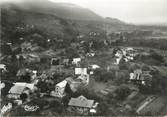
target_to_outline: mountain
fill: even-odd
[[[15,24],[20,21],[24,24],[31,25],[33,25],[43,30],[51,35],[55,35],[60,34],[62,35],[66,33],[70,30],[78,33],[87,34],[91,31],[101,32],[108,31],[116,31],[120,30],[129,29],[129,25],[117,19],[111,18],[104,18],[100,16],[88,9],[80,7],[80,6],[74,4],[64,3],[56,3],[45,0],[23,0],[16,3],[16,2],[5,3],[1,5],[3,13],[2,14],[2,19],[6,20],[7,24],[5,25],[11,25]]]
[[[122,24],[122,25],[126,24],[126,23],[118,19],[109,17],[106,17],[105,20],[105,22],[115,24]]]
[[[14,5],[23,10],[31,11],[32,12],[43,13],[47,14],[54,15],[61,18],[75,20],[87,20],[98,21],[102,21],[103,19],[103,18],[90,10],[85,8],[83,8],[77,5],[68,3],[56,3],[45,0],[23,0],[23,1],[16,3],[11,3]]]

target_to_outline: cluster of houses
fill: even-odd
[[[73,92],[76,92],[79,87],[87,86],[89,84],[90,76],[91,75],[92,75],[94,70],[100,68],[100,66],[96,65],[90,65],[87,67],[81,67],[80,64],[82,60],[81,58],[73,58],[72,62],[70,63],[75,66],[74,69],[74,74],[75,78],[71,77],[69,77],[60,82],[55,86],[55,90],[51,91],[50,95],[54,97],[63,98],[65,95],[66,97],[66,88],[71,88],[69,89]],[[87,99],[87,98],[83,96],[79,96],[78,98],[71,98],[69,101],[68,106],[68,110],[69,112],[73,112],[78,113],[84,115],[96,113],[96,108],[98,104],[97,102],[96,104],[94,100]],[[60,63],[60,59],[55,59],[54,57],[51,62],[52,65],[57,65],[59,66],[61,62]],[[69,64],[69,61],[68,62]]]
[[[151,76],[150,71],[142,71],[141,69],[138,69],[134,70],[134,72],[130,73],[130,81],[144,85],[150,85],[150,81],[152,81],[152,74]]]
[[[13,83],[13,85],[8,92],[7,96],[6,97],[12,101],[12,103],[10,102],[5,105],[4,104],[1,110],[1,113],[2,115],[5,114],[5,113],[10,111],[13,107],[21,105],[25,102],[30,101],[30,96],[34,93],[35,89],[36,91],[37,89],[34,84],[30,83],[19,82]],[[0,83],[4,86],[2,87],[1,88],[1,89],[5,88],[5,83]]]
[[[29,76],[31,76],[31,82],[29,83],[24,82],[26,81],[21,82],[17,82],[11,83],[13,82],[7,83],[5,82],[7,81],[2,81],[0,85],[1,91],[4,89],[4,91],[8,94],[5,97],[10,100],[11,100],[11,101],[4,105],[3,106],[1,110],[2,115],[9,111],[16,106],[22,105],[25,102],[27,102],[31,100],[31,97],[33,94],[37,89],[35,82],[33,82],[35,78],[37,75],[37,71],[33,70],[34,71],[27,69],[22,69],[18,71],[17,76],[18,77],[24,76],[27,73],[33,73]],[[11,86],[9,85],[10,83],[11,85]],[[9,88],[11,89],[8,89]]]
[[[126,62],[134,60],[134,58],[137,54],[137,53],[133,48],[129,47],[120,49],[113,50],[116,52],[114,52],[116,60],[116,62],[114,64],[118,65],[122,59],[123,60]]]
[[[90,65],[87,67],[81,67],[80,62],[81,64],[82,60],[81,58],[74,58],[70,61],[69,59],[53,58],[52,60],[51,58],[51,68],[59,69],[60,67],[63,71],[64,66],[67,65],[71,65],[74,73],[74,75],[66,78],[60,82],[56,84],[54,90],[51,91],[49,95],[52,97],[59,99],[61,99],[69,93],[69,92],[66,91],[67,88],[74,93],[81,87],[86,87],[89,83],[90,79],[90,75],[92,75],[94,70],[100,68],[100,66],[96,65]],[[17,106],[24,104],[24,102],[29,102],[33,96],[34,92],[38,90],[37,85],[38,81],[41,79],[47,79],[47,75],[46,74],[42,74],[39,79],[39,77],[36,70],[24,69],[22,69],[17,72],[16,76],[20,79],[28,73],[30,76],[30,81],[24,80],[20,82],[15,82],[8,92],[7,98],[13,100],[14,104],[19,105]],[[74,111],[72,112],[77,112],[77,113],[86,115],[92,113],[90,114],[96,113],[96,108],[98,104],[93,100],[87,98],[83,96],[79,96],[78,98],[71,98],[69,101],[68,105],[68,109],[71,113],[73,109]],[[8,111],[12,108],[13,108],[13,105],[8,108],[9,105],[4,105],[4,107],[0,110],[4,113]],[[23,108],[26,111],[34,111],[40,108],[38,107],[29,107],[27,106]],[[1,65],[3,70],[5,69],[5,65]],[[2,85],[2,88],[6,87]],[[52,67],[55,66],[57,67]]]

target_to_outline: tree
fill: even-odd
[[[12,50],[10,46],[6,44],[2,45],[1,46],[1,50],[2,54],[7,55],[11,55],[12,54]]]
[[[58,112],[56,113],[62,114],[64,111],[64,107],[60,102],[56,101],[52,101],[51,103],[50,101],[50,107],[52,107],[52,109],[50,109],[54,112]]]
[[[130,89],[129,88],[125,86],[122,86],[116,90],[115,93],[117,94],[116,99],[120,100],[124,100],[130,93]]]
[[[108,72],[104,70],[100,69],[96,69],[94,72],[94,74],[95,80],[100,81],[107,82],[109,80],[113,80],[114,78],[114,72]]]
[[[45,81],[40,81],[37,83],[37,87],[40,91],[40,92],[44,93],[48,91],[48,89],[47,85]]]
[[[109,113],[109,105],[104,101],[102,102],[100,102],[97,109],[97,114],[96,115],[100,116],[104,116],[111,115],[111,113]]]
[[[30,73],[26,72],[25,75],[20,76],[20,81],[30,83],[31,82],[31,78]]]
[[[160,62],[161,63],[165,62],[164,61],[164,60],[163,56],[160,55],[154,51],[149,52],[151,53],[150,57]]]
[[[22,93],[20,96],[20,99],[23,101],[25,101],[28,97],[26,93]]]

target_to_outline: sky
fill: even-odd
[[[88,8],[98,14],[104,17],[108,17],[117,18],[128,23],[141,24],[155,24],[159,23],[160,24],[167,23],[167,0],[50,0],[48,1],[56,2],[73,3],[85,8]],[[1,1],[13,1],[11,0],[0,0]],[[12,0],[15,1],[21,1],[19,0]]]

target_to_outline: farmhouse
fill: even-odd
[[[87,68],[75,68],[75,75],[86,75],[87,73]]]
[[[86,75],[82,75],[77,78],[77,79],[81,79],[83,84],[84,84],[88,85],[89,83],[89,75],[87,73]]]
[[[8,97],[11,98],[17,99],[21,97],[19,96],[24,93],[28,94],[26,95],[28,96],[32,90],[32,93],[35,89],[34,84],[22,83],[15,83],[13,87],[11,87],[11,88],[8,93],[9,93]]]
[[[95,102],[94,100],[90,100],[85,97],[81,95],[82,96],[80,96],[77,98],[71,98],[68,104],[69,107],[68,108],[69,111],[71,112],[80,113],[78,114],[88,115],[88,113],[92,112],[89,110],[92,110],[94,108]]]
[[[77,90],[81,85],[82,84],[81,79],[74,79],[70,77],[66,78],[66,80],[67,81],[72,92],[76,92]]]
[[[72,64],[76,64],[75,65],[79,64],[80,61],[81,63],[81,58],[73,58]]]
[[[99,68],[101,67],[95,64],[91,65],[89,67],[94,70]]]
[[[56,90],[51,92],[51,96],[63,98],[61,97],[65,96],[65,90],[67,83],[66,79],[65,81],[64,79],[63,81],[57,84],[56,83],[55,89]]]
[[[148,85],[149,81],[153,80],[152,79],[152,74],[151,76],[150,71],[143,71],[139,69],[138,69],[133,72],[135,73],[130,73],[130,80],[133,81],[140,83],[143,83],[141,84],[146,85],[146,81]]]

